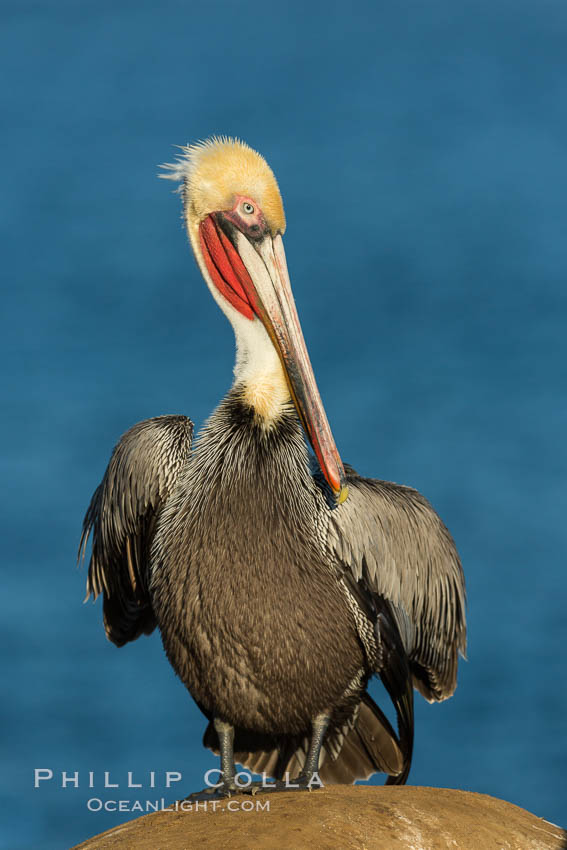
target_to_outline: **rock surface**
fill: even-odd
[[[462,791],[408,786],[404,787],[331,786],[311,793],[289,792],[238,797],[217,802],[215,812],[209,802],[206,810],[179,811],[148,814],[79,844],[74,850],[223,850],[333,850],[479,850],[567,850],[567,832],[514,805],[486,795]]]

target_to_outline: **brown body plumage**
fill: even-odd
[[[236,143],[220,142],[207,168],[195,162],[185,184],[188,227],[201,268],[216,298],[234,325],[239,348],[235,385],[191,446],[192,425],[185,417],[159,417],[134,427],[120,441],[85,518],[82,544],[94,532],[88,591],[103,594],[106,634],[119,646],[158,625],[169,661],[211,723],[205,734],[205,744],[222,752],[224,791],[230,792],[233,742],[238,760],[251,768],[280,778],[286,771],[307,773],[319,767],[323,781],[355,781],[382,769],[394,783],[407,780],[413,741],[413,685],[429,700],[442,700],[455,691],[458,653],[465,650],[464,580],[452,537],[426,500],[410,488],[363,478],[341,465],[298,339],[301,375],[288,366],[288,344],[279,329],[279,313],[270,318],[268,276],[286,275],[273,226],[260,216],[258,237],[252,228],[247,237],[266,265],[259,266],[238,231],[239,220],[232,211],[225,221],[215,213],[217,197],[232,205],[234,190],[218,187],[209,211],[202,176],[222,167],[224,146],[228,146],[227,172],[230,180],[243,179],[235,170]],[[397,710],[398,736],[365,691],[372,674],[379,673]],[[243,174],[254,172],[253,183],[261,197],[261,157],[245,148]],[[248,284],[232,255],[231,243],[245,260],[259,295]],[[268,173],[265,195],[272,219],[278,211]],[[320,467],[308,453],[297,412],[318,455]],[[242,186],[234,203],[252,206],[250,186]],[[275,265],[263,248],[273,237],[277,259]],[[200,230],[203,218],[214,221],[217,230]],[[286,318],[286,323],[296,335],[296,320]]]
[[[297,418],[292,411],[270,432],[254,422],[254,411],[230,395],[211,419],[166,508],[155,539],[152,602],[170,661],[199,704],[212,714],[218,713],[240,727],[268,734],[305,734],[312,716],[340,703],[342,695],[365,665],[355,623],[318,534],[317,509],[325,503],[309,471],[308,456]],[[334,641],[323,639],[329,627],[334,631]]]

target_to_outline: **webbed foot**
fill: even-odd
[[[184,800],[191,802],[197,802],[223,799],[231,797],[243,792],[243,789],[238,788],[232,779],[232,781],[224,781],[214,787],[209,787],[197,792],[190,793]]]
[[[318,773],[303,772],[293,779],[287,779],[283,782],[277,783],[283,787],[277,789],[279,790],[290,791],[312,791],[325,787],[319,777]]]

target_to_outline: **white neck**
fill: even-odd
[[[262,323],[256,316],[251,320],[242,315],[220,294],[211,279],[200,249],[197,222],[188,223],[188,233],[198,265],[215,301],[229,320],[234,330],[237,350],[234,371],[235,378],[233,386],[241,388],[243,400],[255,409],[260,420],[268,427],[277,421],[287,404],[292,400],[281,362],[270,338]]]
[[[235,378],[234,386],[241,388],[243,400],[255,409],[260,419],[268,427],[278,419],[291,400],[290,392],[279,357],[269,336],[260,320],[255,317],[250,320],[233,310],[229,316],[234,329],[237,349],[234,371]]]

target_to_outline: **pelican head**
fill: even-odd
[[[235,379],[244,399],[267,427],[275,423],[291,398],[327,481],[339,502],[346,498],[345,474],[320,397],[306,347],[292,293],[282,239],[286,224],[282,200],[275,176],[263,157],[243,142],[228,138],[213,138],[196,145],[185,147],[175,163],[165,165],[165,177],[179,181],[184,203],[184,216],[188,234],[197,262],[213,296],[233,326],[237,345]]]

